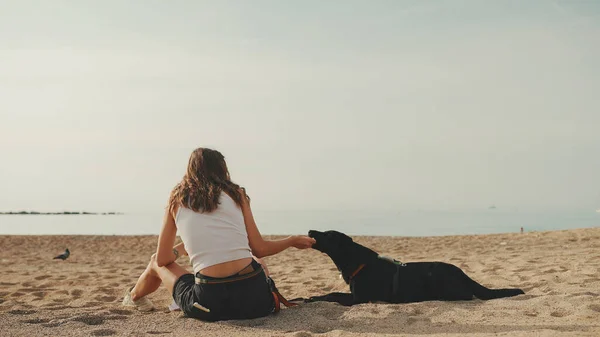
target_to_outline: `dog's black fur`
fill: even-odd
[[[351,293],[332,293],[325,295],[312,297],[307,301],[321,301],[336,302],[347,306],[360,303],[379,301],[394,303],[404,303],[434,300],[452,301],[461,300],[471,300],[474,296],[483,300],[515,296],[525,293],[520,289],[489,289],[471,279],[459,268],[451,264],[440,262],[429,262],[401,263],[387,259],[382,259],[376,252],[353,241],[348,235],[335,231],[322,232],[311,230],[308,235],[316,240],[313,248],[327,254],[333,261],[342,274],[343,279],[349,284]],[[352,276],[363,263],[364,267]]]

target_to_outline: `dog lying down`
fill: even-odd
[[[380,256],[374,251],[355,242],[348,236],[340,232],[334,231],[322,232],[311,230],[308,235],[316,240],[313,248],[327,254],[334,262],[346,283],[349,284],[351,293],[334,293],[308,298],[307,302],[320,301],[335,302],[347,306],[355,304],[378,301],[393,303],[404,303],[434,300],[452,301],[463,300],[470,300],[474,297],[484,300],[515,296],[525,293],[520,289],[489,289],[470,278],[459,268],[451,264],[440,262],[424,262],[404,263]]]

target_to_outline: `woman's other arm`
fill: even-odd
[[[177,256],[187,256],[188,254],[186,250],[183,242],[182,242],[172,247],[174,248],[172,249],[177,251]]]
[[[158,244],[156,255],[156,260],[159,267],[165,266],[175,261],[179,257],[175,254],[175,250],[179,253],[186,253],[182,242],[174,247],[177,230],[173,216],[168,206],[164,213],[165,214],[161,231],[159,235]]]

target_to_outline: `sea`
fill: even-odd
[[[272,235],[305,234],[310,230],[337,230],[352,235],[385,236],[431,236],[512,233],[520,232],[522,227],[525,232],[540,231],[561,230],[579,228],[600,227],[600,213],[595,211],[549,212],[507,211],[495,209],[472,211],[344,211],[255,211],[254,216],[261,234]],[[125,213],[117,215],[0,215],[0,235],[158,235],[162,224],[162,213]]]

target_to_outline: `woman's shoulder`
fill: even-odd
[[[177,215],[181,207],[180,206],[178,203],[175,203],[168,205],[169,212],[171,216],[175,219],[177,218]]]

